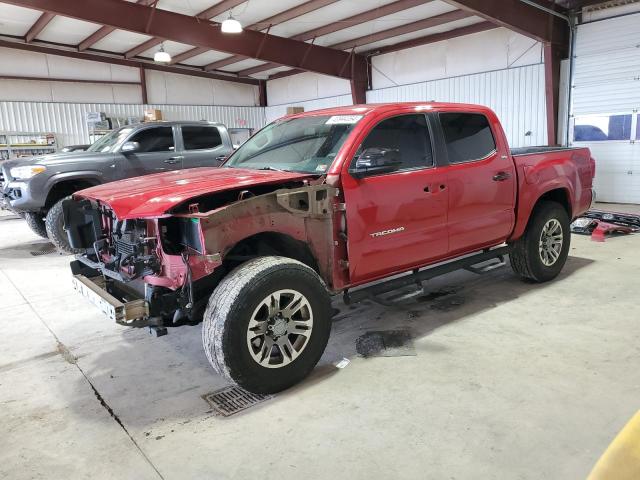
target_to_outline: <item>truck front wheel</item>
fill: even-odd
[[[251,392],[263,394],[279,392],[299,382],[310,373],[321,357],[328,341],[331,327],[331,307],[329,294],[316,272],[298,261],[281,257],[261,257],[240,265],[223,279],[210,298],[204,317],[202,333],[205,352],[214,370]]]
[[[553,279],[560,273],[566,261],[569,251],[571,235],[569,218],[565,209],[558,202],[548,201],[539,205],[534,211],[525,232],[522,237],[513,243],[513,249],[510,254],[510,262],[514,272],[523,278],[537,282],[545,282]]]
[[[43,215],[37,212],[24,212],[23,217],[31,230],[39,236],[43,238],[48,238],[45,224],[45,220]]]

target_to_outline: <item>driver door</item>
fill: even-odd
[[[432,137],[427,118],[425,114],[406,114],[385,119],[372,128],[352,162],[352,169],[360,153],[371,148],[398,150],[400,163],[393,172],[367,175],[358,179],[346,174],[342,175],[347,213],[348,247],[350,277],[352,282],[366,281],[408,269],[446,256],[448,248],[447,221],[448,196],[443,169],[436,166],[432,146]]]
[[[174,127],[169,126],[152,126],[139,131],[133,134],[126,142],[136,142],[140,145],[137,150],[121,154],[124,158],[122,163],[125,177],[131,177],[182,169],[182,157],[176,152],[175,145]]]

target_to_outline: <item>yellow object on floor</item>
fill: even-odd
[[[598,461],[588,477],[588,480],[636,480],[640,479],[640,410],[626,425],[616,437]]]

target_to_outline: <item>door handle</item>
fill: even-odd
[[[504,181],[510,178],[511,176],[511,174],[507,172],[502,171],[500,172],[499,172],[493,176],[493,181]]]
[[[221,162],[225,160],[228,157],[225,155],[221,155],[216,157],[216,160]]]
[[[178,156],[176,157],[172,157],[164,161],[164,163],[171,164],[175,164],[181,161],[183,158],[182,156]]]

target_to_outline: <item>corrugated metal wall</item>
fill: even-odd
[[[292,106],[300,106],[304,107],[305,111],[309,111],[340,106],[349,105],[353,104],[351,94],[347,95],[344,95],[317,99],[308,101],[294,102],[286,104],[269,106],[265,108],[265,114],[266,122],[268,123],[285,115],[287,107]]]
[[[541,63],[527,66],[444,79],[386,88],[367,92],[367,103],[377,103],[411,101],[443,101],[480,104],[488,106],[496,112],[502,123],[511,146],[517,147],[547,144],[544,67]]]
[[[205,120],[222,122],[229,127],[237,127],[258,129],[264,125],[264,108],[260,107],[198,106],[164,105],[108,104],[51,103],[41,102],[16,102],[2,101],[0,105],[0,131],[52,132],[56,134],[59,146],[87,143],[89,139],[89,131],[85,116],[89,112],[103,112],[112,117],[124,117],[133,116],[142,117],[145,109],[152,108],[161,109],[166,120]]]

